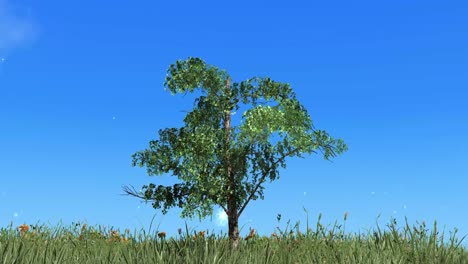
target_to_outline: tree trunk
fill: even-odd
[[[232,208],[233,210],[229,209],[228,208],[229,213],[228,216],[229,236],[231,243],[231,248],[233,249],[237,249],[239,242],[239,238],[238,221],[238,217],[237,208]],[[235,199],[234,202],[235,204]]]
[[[230,111],[225,112],[225,118],[226,140],[226,153],[228,185],[227,188],[228,194],[227,192],[228,213],[228,224],[229,228],[228,233],[232,248],[237,249],[239,242],[238,219],[238,212],[236,195],[236,185],[234,175],[231,164],[230,159]],[[227,86],[227,95],[231,94],[230,93],[230,83],[229,78],[226,82]],[[229,100],[230,103],[230,97]]]

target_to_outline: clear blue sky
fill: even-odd
[[[468,4],[464,1],[340,1],[271,1],[238,1],[227,4],[217,1],[64,1],[0,0],[0,154],[0,226],[40,223],[67,226],[77,222],[131,230],[148,230],[152,218],[157,212],[153,225],[173,236],[184,224],[177,208],[164,216],[136,198],[123,195],[122,185],[131,185],[138,189],[151,182],[161,184],[174,182],[170,176],[148,177],[145,168],[131,167],[131,154],[146,148],[150,140],[158,139],[157,130],[169,127],[180,127],[186,111],[190,111],[197,94],[172,96],[163,86],[167,68],[178,59],[197,57],[228,72],[236,83],[254,76],[268,76],[277,81],[289,83],[311,116],[315,126],[345,140],[350,150],[330,163],[318,155],[287,159],[287,169],[280,170],[281,179],[266,185],[265,200],[252,201],[240,219],[243,236],[253,227],[261,234],[271,235],[277,225],[284,228],[288,219],[293,223],[301,220],[301,229],[305,230],[304,206],[309,212],[310,224],[314,226],[320,212],[324,224],[342,223],[344,213],[349,212],[345,231],[357,232],[376,227],[377,215],[383,228],[393,215],[401,227],[407,215],[410,224],[423,221],[431,228],[435,219],[448,236],[455,226],[459,229],[459,237],[468,234],[468,105]],[[227,231],[227,226],[215,216],[211,220],[186,222],[193,229]],[[276,221],[277,213],[282,214],[281,224]]]

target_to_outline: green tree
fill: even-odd
[[[156,185],[152,183],[143,186],[144,193],[124,187],[126,194],[152,201],[154,209],[162,209],[163,215],[171,208],[176,206],[182,208],[181,216],[191,218],[196,214],[200,219],[213,214],[213,205],[219,205],[228,216],[228,232],[233,248],[237,248],[239,240],[238,220],[250,200],[263,199],[264,184],[269,177],[270,182],[279,178],[278,167],[286,168],[285,158],[295,156],[302,157],[301,153],[315,153],[319,150],[327,161],[348,149],[342,139],[334,139],[326,131],[315,129],[306,110],[299,102],[289,85],[273,81],[269,78],[255,77],[239,83],[230,84],[230,77],[225,71],[208,65],[200,59],[190,57],[184,61],[179,60],[169,67],[164,86],[170,90],[171,94],[192,92],[196,89],[201,89],[203,95],[195,99],[194,109],[186,115],[183,127],[159,130],[160,139],[149,141],[149,148],[131,155],[133,159],[132,166],[146,166],[148,175],[159,175],[170,172],[182,182],[171,186]],[[237,127],[231,127],[231,111],[239,109],[239,102],[252,105],[252,108],[244,112],[241,124]],[[275,133],[280,136],[280,140],[273,146],[268,139]],[[266,105],[276,102],[274,106]]]

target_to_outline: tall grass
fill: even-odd
[[[4,228],[0,229],[0,263],[81,263],[246,263],[422,263],[426,264],[437,263],[468,263],[468,251],[460,245],[464,237],[460,241],[455,237],[457,229],[452,233],[448,241],[444,240],[444,232],[439,236],[436,221],[432,232],[428,233],[424,222],[418,226],[410,227],[405,217],[406,224],[401,232],[398,232],[396,220],[392,219],[387,226],[389,230],[382,230],[379,226],[365,235],[359,234],[344,234],[347,215],[345,214],[343,228],[335,223],[331,230],[320,223],[321,214],[314,229],[310,228],[308,218],[305,232],[299,232],[299,221],[291,228],[288,220],[285,230],[278,228],[268,237],[257,235],[252,228],[249,235],[242,239],[237,250],[232,250],[227,235],[216,235],[210,232],[189,230],[187,224],[183,232],[180,228],[178,238],[166,238],[166,233],[157,231],[152,236],[145,233],[131,236],[127,228],[122,236],[118,231],[102,229],[97,230],[84,224],[77,223],[66,229],[59,228],[55,231],[36,225],[30,227],[24,224],[14,230],[11,223],[8,229]]]

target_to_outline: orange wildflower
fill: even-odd
[[[245,240],[248,240],[254,237],[255,235],[255,229],[251,229],[249,234],[250,235],[246,236]]]
[[[205,234],[205,232],[204,231],[200,231],[199,234],[200,237],[204,238]]]
[[[199,231],[197,235],[195,232],[195,235],[193,237],[194,240],[198,238],[198,237],[203,238],[205,237],[205,231]]]
[[[27,232],[29,230],[29,226],[25,224],[21,225],[19,228],[21,233]]]
[[[276,234],[277,233],[272,233],[271,236],[273,238],[276,240],[278,240],[278,238]]]
[[[122,239],[117,231],[111,230],[109,236],[109,240],[110,242],[121,241]]]

